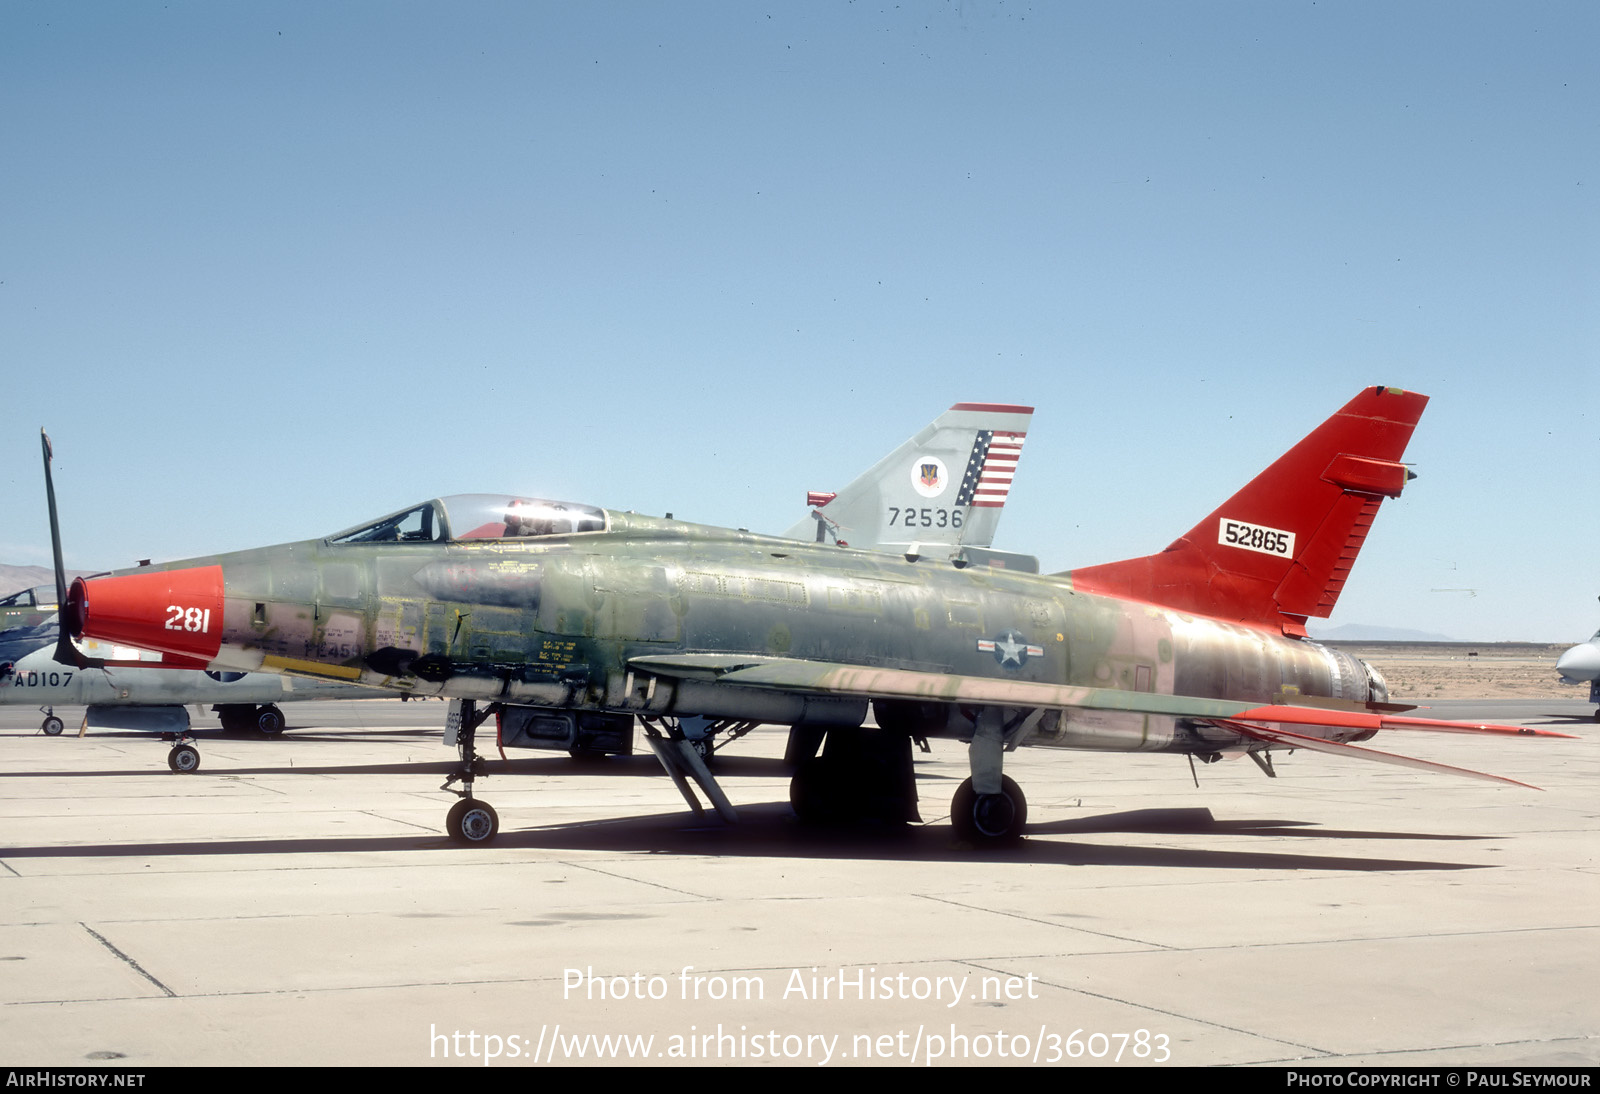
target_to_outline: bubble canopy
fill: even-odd
[[[491,494],[465,494],[430,500],[328,537],[329,544],[395,543],[400,542],[472,542],[488,540],[556,536],[606,530],[606,511],[593,505]]]

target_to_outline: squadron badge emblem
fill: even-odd
[[[949,481],[948,471],[942,460],[934,456],[923,456],[914,459],[910,468],[912,485],[920,496],[928,498],[937,497],[944,493]]]

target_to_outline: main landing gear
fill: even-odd
[[[1019,842],[1026,821],[1027,805],[1021,790],[1011,778],[1002,775],[1000,792],[992,794],[979,794],[973,789],[973,779],[964,780],[953,797],[951,808],[952,825],[958,839],[979,846],[1003,846]]]
[[[63,731],[64,727],[63,719],[53,714],[53,707],[39,709],[46,715],[39,727],[45,735],[54,736],[60,735]]]
[[[220,704],[212,708],[218,715],[223,728],[231,732],[242,732],[254,729],[269,737],[275,737],[282,733],[286,725],[286,720],[280,708],[273,704],[258,706],[251,704]]]
[[[1007,709],[986,706],[977,712],[969,756],[972,776],[961,784],[953,798],[951,809],[952,825],[958,839],[978,847],[1000,847],[1013,845],[1021,840],[1027,816],[1026,799],[1017,783],[1002,774],[1003,754],[1015,748],[1035,728],[1044,712],[1040,710],[1024,710],[1006,719]]]
[[[462,766],[449,775],[441,788],[457,794],[460,800],[447,812],[446,830],[452,840],[466,845],[486,845],[498,834],[498,816],[492,807],[472,796],[474,779],[486,774],[482,768],[484,760],[475,753],[475,734],[477,729],[496,709],[492,703],[479,713],[475,700],[462,700],[460,704],[460,723],[452,726]],[[451,789],[459,781],[461,790]]]
[[[796,769],[790,788],[791,805],[802,821],[830,824],[872,820],[894,823],[919,820],[911,744],[916,740],[926,752],[927,744],[917,734],[918,722],[888,722],[880,711],[880,729],[828,729],[819,754],[818,745],[823,733],[819,727],[793,726],[785,759]],[[961,783],[950,805],[955,838],[976,847],[1007,847],[1021,840],[1027,817],[1027,802],[1018,784],[1002,774],[1003,753],[1013,749],[1033,731],[1045,712],[1039,709],[986,707],[969,714],[974,728],[969,753],[972,776]],[[943,728],[943,714],[921,725]]]
[[[816,728],[799,726],[793,728],[786,757],[796,767],[790,786],[790,804],[802,822],[823,825],[847,824],[862,821],[876,821],[894,824],[920,821],[912,759],[912,738],[906,734],[880,729],[829,729],[817,755]]]

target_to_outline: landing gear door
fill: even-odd
[[[460,737],[463,718],[463,699],[452,699],[450,703],[444,730],[443,741],[445,746],[453,748],[457,747]]]

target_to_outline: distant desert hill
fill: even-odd
[[[39,566],[18,566],[0,563],[0,598],[21,590],[41,586],[54,586],[54,573],[52,569]],[[68,571],[66,576],[69,582],[77,576],[90,576],[91,571]]]
[[[1319,622],[1310,622],[1307,627],[1311,637],[1320,640],[1355,642],[1449,642],[1455,640],[1444,635],[1407,629],[1353,623],[1330,627]]]

